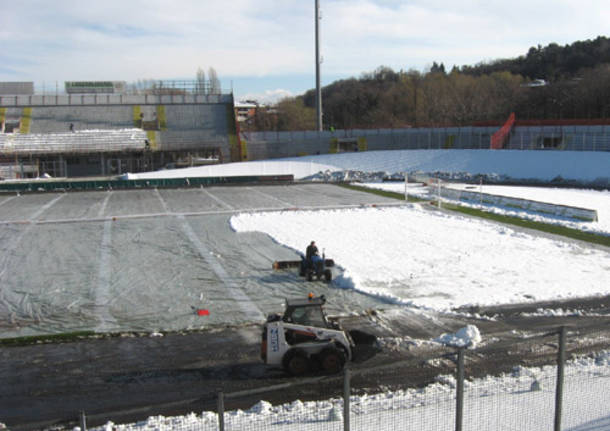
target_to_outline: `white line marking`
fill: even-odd
[[[83,222],[102,222],[111,219],[122,220],[180,216],[188,217],[195,216],[215,215],[226,214],[237,214],[247,212],[263,212],[300,211],[330,210],[335,209],[352,209],[372,207],[394,207],[409,206],[404,201],[395,203],[381,203],[359,204],[337,205],[302,206],[297,208],[293,207],[269,207],[247,208],[228,210],[205,211],[197,212],[167,213],[156,213],[140,214],[122,215],[110,217],[79,218],[71,219],[36,220],[37,221],[23,220],[0,221],[0,225],[23,224],[41,225],[46,224],[76,223]]]
[[[9,197],[0,202],[0,206],[3,205],[8,202],[16,198],[18,196],[13,196]]]
[[[168,207],[165,201],[162,197],[157,187],[156,189],[155,187],[154,191],[160,202],[166,214],[171,214],[171,212]]]
[[[65,196],[65,194],[61,194],[43,206],[31,216],[31,218],[25,221],[19,222],[16,224],[29,224],[23,231],[18,234],[14,240],[10,242],[9,246],[3,250],[2,256],[2,260],[0,260],[0,281],[8,267],[8,262],[9,258],[19,245],[25,235],[31,230],[33,226],[31,223],[45,211],[48,209],[58,201]],[[4,224],[11,224],[11,222],[5,222]]]
[[[295,204],[288,202],[282,200],[271,195],[252,188],[250,187],[246,187],[246,189],[253,191],[261,195],[271,199],[279,202],[289,207],[295,207]]]
[[[182,228],[184,232],[203,258],[209,264],[211,268],[228,289],[227,292],[236,302],[238,307],[243,313],[244,319],[248,321],[259,321],[264,318],[264,314],[242,290],[237,284],[226,272],[220,263],[195,233],[186,219],[182,216],[177,217],[182,223]]]
[[[100,247],[100,254],[97,289],[95,291],[95,305],[98,312],[98,316],[99,322],[96,326],[96,332],[107,332],[117,327],[117,323],[115,318],[109,313],[109,305],[111,301],[110,294],[111,272],[111,254],[112,250],[111,246],[112,242],[112,220],[106,220],[103,226],[103,230],[102,241]]]
[[[235,210],[235,208],[222,200],[219,198],[213,195],[208,191],[204,188],[202,186],[200,190],[208,196],[215,200],[215,201],[219,203],[223,206],[231,210]]]
[[[107,206],[109,200],[113,191],[110,190],[106,192],[106,195],[103,202],[101,207],[98,213],[98,217],[102,217],[103,216]]]
[[[64,193],[59,195],[49,202],[44,205],[37,211],[33,214],[29,220],[29,221],[33,221],[37,219],[40,216],[47,210],[66,195],[66,193]]]

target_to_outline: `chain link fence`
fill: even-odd
[[[550,352],[545,361],[554,364],[535,367],[515,366],[510,371],[494,375],[482,375],[478,365],[484,349],[456,348],[455,352],[427,359],[424,364],[448,364],[444,373],[439,374],[433,382],[424,386],[369,394],[361,382],[353,385],[363,372],[346,368],[342,376],[319,376],[300,379],[274,387],[231,393],[217,393],[216,410],[173,417],[151,416],[146,420],[131,424],[117,425],[108,420],[104,426],[89,429],[104,430],[179,430],[183,431],[288,430],[334,431],[363,430],[399,430],[436,431],[447,430],[466,431],[559,430],[589,431],[610,429],[610,406],[607,395],[610,391],[610,354],[605,333],[590,333],[584,336],[575,328],[562,327],[555,331],[541,335],[531,344],[531,351]],[[275,406],[261,399],[266,394],[278,393],[290,386],[300,386],[305,397],[314,401],[297,401]],[[330,386],[331,395],[323,400],[312,397],[323,385],[327,394]],[[80,412],[79,429],[87,429],[86,412]],[[401,381],[397,374],[394,383],[408,387],[409,381]],[[523,357],[524,363],[533,359]],[[595,353],[582,353],[594,349]],[[252,407],[243,410],[245,404]]]

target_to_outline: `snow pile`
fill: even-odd
[[[539,308],[533,313],[528,313],[524,312],[520,313],[521,316],[528,317],[552,317],[575,316],[590,316],[601,315],[594,313],[586,312],[582,310],[574,310],[558,308],[556,309],[545,309]]]
[[[482,339],[478,328],[474,325],[467,325],[466,327],[462,328],[453,334],[443,334],[435,339],[433,340],[442,344],[453,347],[463,347],[475,349]]]

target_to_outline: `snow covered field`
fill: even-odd
[[[364,293],[385,298],[395,303],[439,310],[476,305],[490,305],[529,302],[610,294],[610,253],[606,250],[597,250],[567,241],[536,237],[507,226],[423,209],[420,204],[411,204],[401,208],[370,208],[346,210],[256,213],[239,214],[231,219],[232,227],[239,232],[265,232],[278,242],[299,251],[313,239],[345,270],[342,277],[334,281],[339,288],[351,288]]]

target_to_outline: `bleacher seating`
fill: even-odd
[[[16,154],[82,153],[116,152],[131,151],[140,151],[146,148],[146,132],[140,129],[130,128],[131,129],[105,130],[89,130],[59,133],[7,134],[0,134],[0,153],[5,155]]]
[[[72,97],[64,96],[42,98],[38,96],[18,97],[0,97],[0,108],[6,123],[10,128],[9,133],[0,133],[0,154],[25,161],[33,155],[44,153],[49,160],[61,160],[72,154],[90,154],[92,159],[101,153],[119,153],[132,152],[134,157],[140,158],[143,166],[157,168],[184,158],[203,157],[211,152],[223,160],[230,160],[229,139],[233,109],[232,95],[219,95],[215,97],[177,96],[114,95],[107,96],[77,95]],[[85,176],[82,159],[73,159],[67,172]],[[101,172],[107,172],[104,160],[100,159]]]

